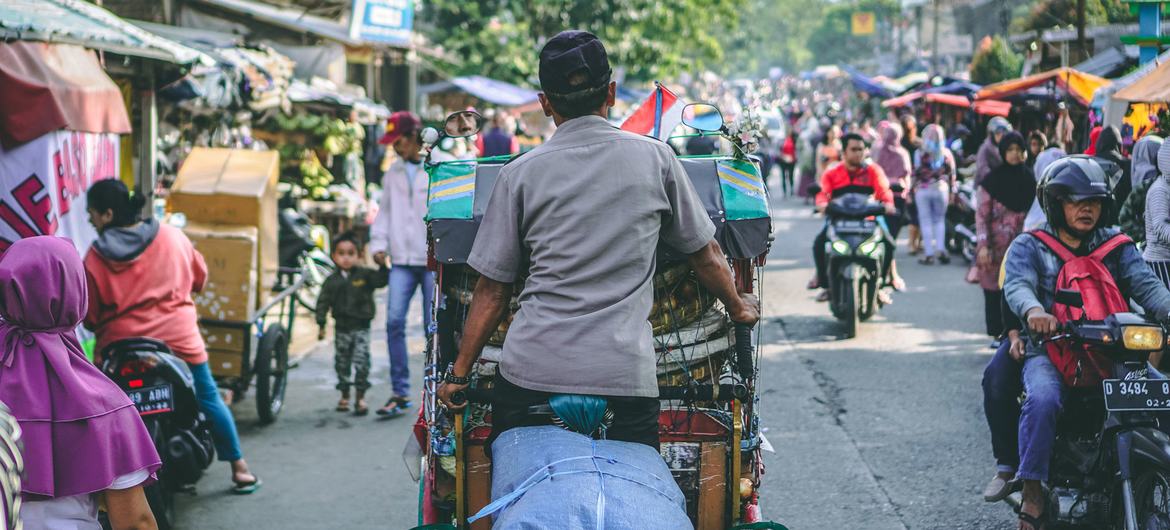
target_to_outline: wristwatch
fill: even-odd
[[[444,373],[443,377],[443,381],[447,383],[458,385],[466,385],[470,383],[470,376],[459,377],[454,374],[453,369],[450,369]]]

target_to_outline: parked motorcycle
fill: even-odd
[[[303,275],[306,279],[302,287],[294,295],[298,303],[310,311],[315,311],[321,288],[335,267],[328,253],[329,240],[328,232],[324,227],[312,225],[309,219],[301,212],[293,208],[283,208],[279,214],[279,251],[280,269],[283,274]]]
[[[975,227],[976,205],[976,190],[971,180],[965,180],[957,184],[952,200],[948,206],[945,217],[946,241],[946,247],[949,252],[960,255],[969,263],[973,263],[975,258],[976,238]]]
[[[826,209],[828,224],[826,253],[829,281],[828,287],[830,308],[835,317],[846,324],[846,335],[851,338],[856,336],[859,322],[869,320],[881,305],[878,293],[886,273],[884,267],[886,247],[884,243],[884,232],[873,216],[885,214],[885,207],[865,193],[846,193],[830,202]]]
[[[1159,428],[1158,415],[1170,410],[1170,381],[1150,370],[1148,359],[1151,352],[1163,350],[1167,345],[1165,328],[1133,313],[1118,313],[1100,321],[1081,321],[1067,324],[1061,334],[1048,341],[1069,341],[1087,346],[1115,361],[1114,378],[1103,381],[1100,388],[1068,389],[1058,424],[1050,470],[1045,511],[1053,523],[1075,528],[1107,528],[1121,530],[1170,530],[1170,437]],[[1061,291],[1057,296],[1059,302],[1079,307],[1081,296],[1075,291]],[[1018,512],[1020,505],[1019,494],[1015,493],[1004,500]]]
[[[175,356],[165,344],[149,338],[133,338],[112,343],[103,350],[101,368],[130,398],[137,408],[161,458],[163,464],[157,475],[158,480],[145,488],[145,493],[160,530],[172,529],[175,523],[174,492],[191,490],[214,459],[215,452],[208,420],[198,408],[193,377],[186,363]]]

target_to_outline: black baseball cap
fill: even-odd
[[[542,90],[547,93],[562,95],[600,87],[609,83],[612,72],[605,47],[597,36],[586,31],[568,30],[558,34],[548,41],[540,52],[539,75]],[[570,85],[570,77],[579,72],[585,72],[585,82]]]

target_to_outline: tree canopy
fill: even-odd
[[[1003,39],[997,36],[979,49],[973,57],[970,67],[971,81],[978,84],[991,84],[1019,76],[1023,62],[1023,56],[1013,51]]]
[[[540,49],[548,38],[567,28],[584,29],[597,34],[606,44],[613,66],[624,68],[628,78],[646,80],[672,75],[684,69],[716,68],[724,59],[723,36],[735,32],[746,0],[674,0],[667,2],[651,0],[600,0],[589,2],[570,0],[433,0],[423,3],[418,20],[433,41],[462,62],[449,66],[454,74],[478,74],[518,83],[535,83]]]

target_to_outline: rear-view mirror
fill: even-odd
[[[483,127],[485,120],[483,116],[473,111],[462,111],[453,113],[446,118],[444,129],[447,136],[456,138],[463,137],[468,137],[477,134]]]
[[[685,106],[683,110],[682,122],[686,125],[697,130],[705,132],[713,132],[721,130],[724,124],[724,120],[722,115],[718,108],[711,104],[699,103],[693,103]]]

